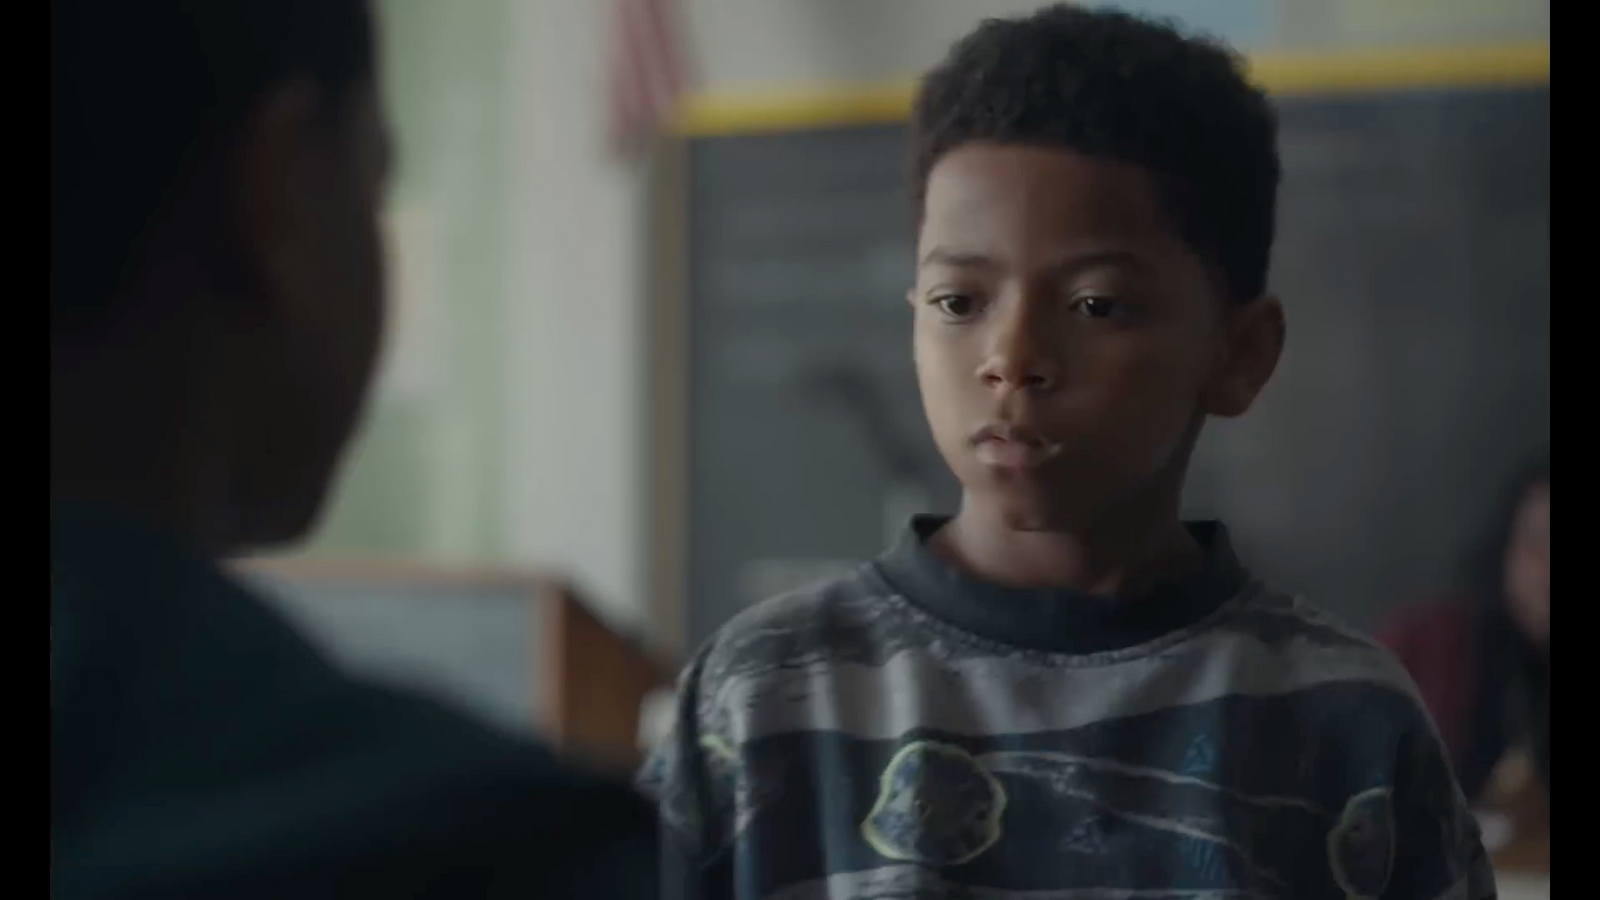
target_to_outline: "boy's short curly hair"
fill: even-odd
[[[1176,229],[1214,270],[1230,298],[1241,302],[1263,295],[1274,233],[1276,192],[1280,177],[1275,112],[1263,92],[1246,81],[1239,56],[1218,42],[1182,33],[1175,25],[1118,12],[1062,4],[1020,18],[988,20],[953,47],[946,59],[923,78],[914,106],[912,133],[917,201],[920,206],[931,168],[948,151],[973,141],[1053,146],[1137,165],[1151,174]]]

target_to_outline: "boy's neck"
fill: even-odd
[[[1007,525],[999,516],[977,504],[964,502],[960,513],[931,539],[930,548],[957,568],[982,581],[1013,587],[1062,589],[1122,598],[1140,597],[1157,584],[1191,574],[1203,566],[1203,549],[1179,519],[1176,506],[1136,520],[1084,531],[1049,531],[1017,530]]]

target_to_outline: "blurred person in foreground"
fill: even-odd
[[[1061,4],[1022,18],[985,21],[921,82],[911,129],[919,213],[912,343],[925,412],[938,448],[964,488],[956,516],[913,518],[898,546],[848,575],[756,606],[733,619],[697,654],[683,676],[674,730],[642,773],[668,825],[669,888],[704,897],[1180,896],[1482,900],[1495,894],[1492,874],[1441,747],[1404,671],[1389,653],[1299,598],[1260,583],[1242,566],[1221,523],[1181,522],[1178,502],[1191,449],[1206,418],[1244,415],[1275,369],[1284,339],[1283,309],[1266,287],[1279,169],[1274,112],[1227,49],[1150,19]]]
[[[1380,639],[1395,651],[1414,677],[1448,747],[1463,790],[1470,799],[1485,806],[1519,805],[1519,788],[1532,787],[1546,804],[1549,786],[1550,483],[1548,459],[1542,459],[1527,467],[1512,483],[1468,564],[1464,587],[1452,595],[1411,608],[1379,630]],[[1521,811],[1540,813],[1525,805]]]
[[[324,898],[652,897],[656,879],[654,814],[630,789],[567,770],[544,751],[493,732],[426,700],[347,679],[217,564],[230,554],[297,541],[312,527],[369,390],[385,307],[378,216],[391,158],[377,87],[374,27],[366,0],[53,0],[51,7],[51,873],[54,897]]]

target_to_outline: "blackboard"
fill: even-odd
[[[1279,101],[1284,179],[1272,284],[1289,310],[1289,342],[1279,373],[1249,417],[1209,427],[1195,455],[1186,498],[1189,514],[1226,520],[1249,566],[1363,627],[1394,605],[1450,582],[1455,565],[1510,470],[1547,442],[1549,429],[1549,98],[1547,86],[1287,97]],[[688,638],[696,644],[754,599],[880,552],[891,526],[914,508],[952,511],[958,494],[928,438],[911,367],[909,316],[903,297],[912,275],[913,237],[903,125],[878,125],[776,134],[713,136],[690,140],[687,165],[687,414]]]

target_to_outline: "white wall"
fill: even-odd
[[[685,14],[689,22],[701,88],[712,90],[748,90],[766,84],[786,85],[831,81],[869,81],[917,73],[937,60],[950,45],[983,17],[1013,15],[1038,7],[1038,0],[755,0],[685,0]]]
[[[936,62],[952,44],[984,18],[1020,14],[1047,4],[1035,0],[685,0],[703,87],[713,90],[743,90],[759,85],[883,79],[914,75]],[[1385,44],[1426,44],[1549,39],[1549,0],[1103,0],[1098,5],[1116,6],[1152,15],[1177,17],[1190,27],[1221,36],[1244,50]]]
[[[607,4],[573,0],[514,3],[512,15],[507,203],[509,313],[505,334],[508,369],[505,500],[507,552],[518,563],[544,565],[570,574],[598,605],[597,612],[623,625],[642,625],[643,583],[640,380],[642,375],[638,278],[640,249],[638,173],[606,158],[603,141],[603,29]]]

